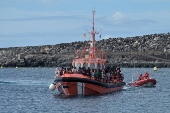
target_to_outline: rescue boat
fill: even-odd
[[[141,86],[152,87],[158,82],[153,78],[148,77],[150,76],[150,75],[147,71],[143,77],[141,72],[139,76],[139,78],[137,81],[133,81],[133,76],[132,78],[132,82],[129,83],[130,86]]]
[[[132,82],[129,83],[130,86],[143,86],[148,87],[152,87],[158,82],[153,78],[148,78],[150,79],[139,80]]]
[[[49,87],[49,89],[53,91],[57,88],[60,93],[60,94],[68,96],[77,95],[86,95],[103,94],[121,90],[126,83],[124,82],[123,81],[123,74],[119,73],[121,72],[119,68],[114,71],[110,71],[113,69],[112,68],[108,66],[108,61],[106,58],[106,52],[102,50],[97,50],[95,43],[95,35],[99,33],[94,30],[94,19],[95,11],[92,11],[93,18],[92,23],[92,30],[88,33],[90,34],[92,38],[89,42],[89,46],[87,48],[86,46],[84,50],[76,50],[76,57],[72,62],[72,67],[73,67],[72,71],[68,70],[65,70],[64,73],[56,77],[54,81]],[[97,74],[96,70],[97,71],[99,72]],[[84,71],[82,70],[86,70],[86,72]]]

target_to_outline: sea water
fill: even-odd
[[[155,71],[151,68],[122,68],[120,72],[124,74],[124,81],[127,83],[132,81],[132,74],[134,80],[138,79],[138,73],[144,74],[147,70],[150,74],[151,78],[155,78],[157,81],[156,87],[141,87],[127,86],[129,85],[124,86],[123,90],[107,94],[92,96],[81,96],[69,98],[58,96],[59,92],[57,90],[51,91],[48,89],[49,85],[53,82],[55,74],[54,75],[55,68],[0,68],[0,113],[170,113],[170,68],[158,68],[158,71]]]

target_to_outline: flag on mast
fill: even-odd
[[[84,37],[86,37],[86,34],[84,34]]]

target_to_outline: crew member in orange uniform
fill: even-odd
[[[144,80],[144,78],[140,72],[139,79],[137,80]]]
[[[150,74],[146,72],[144,76],[145,79],[149,79]]]

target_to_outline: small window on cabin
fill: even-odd
[[[95,69],[100,69],[100,63],[95,63]]]
[[[84,67],[87,69],[88,67],[88,63],[84,63],[83,66]]]
[[[79,63],[75,63],[75,64],[76,69],[80,69],[78,68],[82,65]]]
[[[94,63],[90,63],[90,69],[95,69],[95,64]]]
[[[100,63],[97,63],[97,69],[100,69]]]

